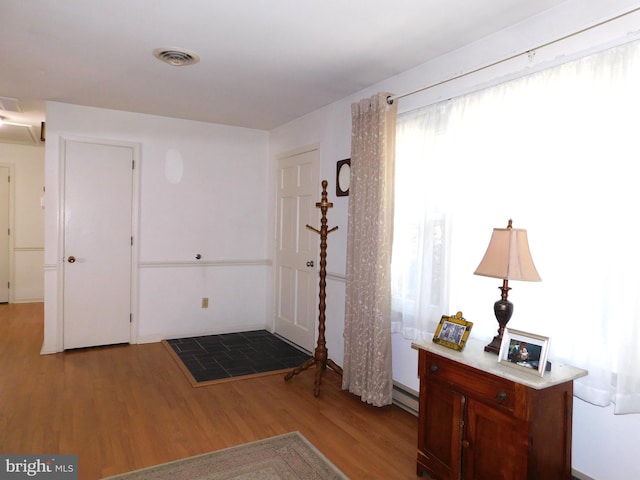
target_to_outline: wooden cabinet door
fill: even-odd
[[[457,480],[461,478],[461,445],[463,422],[462,423],[465,399],[462,395],[436,382],[421,381],[418,449],[418,464],[425,466],[424,471],[438,479]],[[422,473],[419,465],[418,474]]]
[[[463,452],[463,479],[525,480],[527,475],[528,440],[529,434],[527,422],[518,419],[474,399],[468,398],[466,402],[466,422],[464,435],[462,440]]]

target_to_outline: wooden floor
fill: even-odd
[[[313,397],[313,371],[304,372],[285,383],[281,374],[203,387],[193,388],[161,344],[127,345],[76,350],[52,355],[40,355],[43,337],[43,304],[0,304],[0,452],[18,454],[79,454],[79,480],[91,480],[298,430],[351,479],[416,479],[417,418],[394,406],[381,408],[371,407],[339,388],[339,379],[331,372],[324,376],[320,398]]]

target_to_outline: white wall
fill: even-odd
[[[271,134],[270,158],[273,166],[278,155],[307,145],[320,144],[321,178],[329,181],[330,201],[334,202],[334,208],[328,212],[328,226],[339,225],[339,230],[328,238],[327,315],[327,344],[330,356],[341,365],[343,361],[342,339],[344,312],[344,276],[345,270],[347,197],[336,198],[334,194],[336,161],[350,157],[350,104],[381,91],[399,95],[447,80],[497,62],[494,66],[398,100],[399,112],[407,111],[553,65],[610,46],[637,38],[640,25],[640,14],[636,13],[583,33],[571,35],[602,21],[639,7],[640,3],[622,0],[572,0],[551,11],[409,71],[273,130]],[[574,414],[573,464],[575,469],[598,480],[621,480],[640,478],[640,463],[636,461],[636,445],[640,437],[640,415],[613,416],[610,410],[596,407],[576,399]],[[417,352],[411,349],[410,342],[398,335],[393,335],[393,375],[395,380],[417,390]],[[535,55],[521,55],[504,62],[499,61],[536,48]],[[544,48],[536,47],[567,36],[564,40]],[[465,306],[465,314],[469,308],[486,308],[482,306]]]
[[[139,216],[139,230],[135,243],[138,253],[137,311],[133,311],[138,343],[152,342],[167,338],[271,327],[271,298],[267,295],[272,264],[267,245],[268,132],[169,118],[50,102],[47,107],[46,182],[45,306],[45,337],[42,352],[47,353],[61,351],[60,336],[61,329],[58,243],[58,213],[60,170],[59,137],[78,137],[137,143],[141,146]],[[173,176],[165,160],[177,156],[182,158],[182,175]],[[200,308],[202,297],[209,297],[209,309]]]
[[[44,252],[44,212],[40,202],[43,195],[44,177],[44,163],[45,149],[40,146],[28,146],[5,143],[0,143],[0,164],[8,166],[13,170],[12,186],[13,198],[13,247],[10,253],[13,276],[9,302],[16,303],[41,302],[44,298],[43,262]]]

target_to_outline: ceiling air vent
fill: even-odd
[[[0,97],[0,110],[8,111],[11,112],[22,113],[23,111],[18,100],[14,98]]]
[[[158,48],[153,51],[153,55],[160,60],[173,66],[184,66],[196,64],[200,61],[199,55],[194,52],[180,48]]]

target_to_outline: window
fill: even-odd
[[[567,362],[589,370],[589,376],[575,383],[576,395],[598,405],[616,404],[616,413],[640,412],[640,178],[636,172],[640,163],[640,42],[622,46],[468,95],[398,116],[396,163],[396,195],[392,273],[394,331],[412,339],[432,337],[441,315],[460,311],[474,324],[472,336],[489,340],[498,330],[491,306],[499,297],[500,281],[472,275],[487,247],[493,227],[505,228],[510,218],[515,228],[527,228],[532,255],[543,281],[539,283],[510,282],[514,313],[509,326],[551,337],[550,360]],[[611,395],[614,371],[618,377]]]

